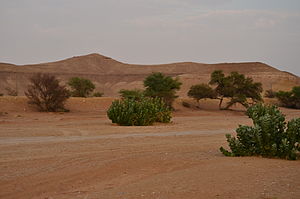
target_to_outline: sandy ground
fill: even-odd
[[[240,107],[235,107],[237,111],[216,111],[216,101],[205,101],[200,103],[200,109],[191,109],[180,106],[180,100],[177,104],[172,123],[166,125],[158,124],[148,127],[121,127],[113,124],[106,118],[106,110],[112,100],[111,98],[73,99],[69,100],[67,107],[71,109],[71,113],[40,113],[36,112],[26,104],[25,98],[19,97],[15,98],[4,97],[0,99],[0,154],[0,198],[69,199],[110,199],[117,198],[123,199],[148,198],[159,199],[237,198],[260,198],[264,199],[283,198],[300,198],[300,161],[292,161],[254,157],[231,158],[223,156],[219,151],[219,146],[226,146],[225,133],[233,133],[238,124],[252,124]],[[300,110],[282,109],[289,119],[300,116]]]

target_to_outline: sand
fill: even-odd
[[[72,111],[68,113],[39,113],[27,105],[25,97],[0,97],[0,162],[0,198],[66,199],[70,198],[93,199],[106,199],[118,198],[122,199],[147,198],[163,199],[234,198],[238,199],[243,198],[300,198],[300,161],[292,161],[254,157],[242,157],[236,158],[224,157],[219,151],[220,146],[227,146],[225,137],[225,133],[234,133],[234,129],[240,124],[251,125],[251,121],[244,113],[242,108],[234,107],[235,111],[217,111],[217,101],[201,101],[199,107],[186,108],[181,106],[182,99],[178,100],[171,124],[157,124],[147,127],[123,127],[112,124],[105,114],[113,98],[71,98],[66,106]],[[300,110],[282,109],[288,119],[300,117]]]

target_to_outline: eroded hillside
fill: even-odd
[[[296,85],[300,85],[300,78],[292,74],[278,70],[263,63],[256,62],[240,63],[203,64],[201,63],[187,62],[167,64],[157,65],[137,65],[121,63],[111,58],[96,54],[90,54],[88,55],[74,57],[60,61],[40,64],[16,66],[12,64],[0,63],[0,93],[6,94],[5,88],[9,87],[18,91],[19,95],[23,95],[28,84],[28,80],[34,73],[50,73],[56,75],[63,83],[67,82],[70,77],[78,76],[88,78],[92,80],[96,85],[96,90],[105,93],[105,96],[117,96],[120,89],[143,88],[143,79],[153,72],[162,72],[168,75],[174,76],[178,76],[183,83],[182,88],[179,93],[180,96],[185,96],[191,85],[199,83],[207,83],[210,77],[210,73],[215,70],[222,70],[226,73],[236,71],[251,77],[256,81],[262,82],[264,89],[283,90],[288,90]]]

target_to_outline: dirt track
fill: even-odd
[[[0,198],[80,198],[84,199],[113,198],[127,199],[134,198],[159,198],[163,199],[200,198],[300,198],[300,161],[290,161],[257,157],[235,158],[224,157],[217,149],[221,146],[226,146],[225,133],[232,133],[238,124],[252,124],[243,112],[213,110],[207,101],[205,110],[190,110],[183,108],[176,112],[172,124],[164,125],[159,124],[149,127],[123,127],[112,125],[105,115],[105,110],[110,101],[104,99],[99,105],[91,100],[83,103],[79,100],[70,101],[69,107],[74,107],[70,113],[60,114],[38,113],[32,111],[19,101],[13,106],[11,100],[2,110],[9,112],[0,117]],[[300,112],[295,110],[283,109],[288,118],[300,117]],[[87,109],[87,103],[89,107],[94,104],[94,110]],[[19,112],[13,109],[18,106]]]

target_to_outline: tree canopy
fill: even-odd
[[[173,78],[169,76],[165,76],[165,75],[159,72],[155,73],[153,73],[147,77],[144,81],[145,92],[145,96],[152,97],[158,97],[164,100],[164,101],[169,107],[173,107],[172,106],[173,101],[177,98],[176,93],[180,88],[182,84],[179,80],[178,78],[173,79]]]
[[[188,92],[188,96],[193,98],[199,102],[199,100],[207,98],[215,98],[216,96],[216,94],[214,90],[207,84],[196,84],[198,85],[193,85]]]
[[[253,101],[250,103],[256,103],[262,101],[261,93],[262,91],[262,83],[254,82],[252,78],[243,76],[245,75],[236,72],[232,72],[226,77],[223,72],[224,71],[218,70],[211,73],[211,79],[209,84],[216,86],[215,90],[220,100],[219,107],[221,110],[222,106],[222,102],[224,97],[231,98],[227,105],[224,109],[229,109],[233,105],[237,103],[241,104],[248,109],[249,103],[247,99],[248,97]]]
[[[91,92],[95,89],[95,85],[88,79],[77,77],[72,77],[68,82],[68,84],[71,88],[71,95],[74,97],[88,97]]]

